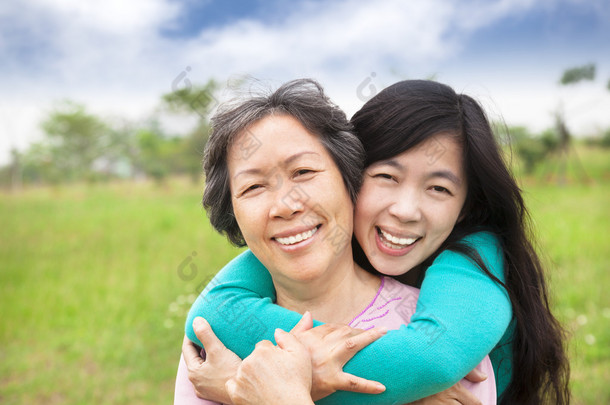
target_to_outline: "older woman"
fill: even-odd
[[[211,222],[216,229],[226,234],[233,244],[250,247],[253,262],[260,261],[270,274],[278,305],[299,313],[308,311],[321,322],[354,325],[378,316],[379,307],[411,307],[411,311],[392,311],[392,316],[385,319],[394,329],[408,322],[417,300],[417,290],[366,271],[353,261],[351,244],[353,207],[360,184],[364,158],[362,146],[353,134],[343,112],[330,103],[317,83],[310,81],[295,81],[285,85],[268,97],[256,97],[219,111],[213,120],[213,128],[205,156],[206,185],[204,201]],[[253,334],[252,323],[256,323],[256,305],[235,313],[239,307],[230,298],[216,310],[234,318],[236,336]],[[185,368],[182,362],[177,380],[176,403],[185,403],[195,397],[192,387],[185,383]],[[384,332],[372,330],[356,340],[356,348],[360,348]],[[492,379],[482,392],[487,393],[486,403],[495,403],[495,388]],[[381,392],[378,386],[368,384],[367,392]],[[494,374],[487,357],[484,364],[488,374]],[[250,267],[253,272],[266,271],[259,266]],[[354,379],[348,376],[346,384],[345,390]],[[345,337],[340,330],[334,336]],[[227,396],[215,399],[227,401]],[[367,327],[377,326],[368,322]]]

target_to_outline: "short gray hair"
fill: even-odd
[[[270,94],[257,95],[246,100],[220,106],[211,120],[211,131],[204,153],[204,168],[206,180],[202,203],[214,228],[219,232],[226,235],[231,243],[239,247],[247,245],[234,215],[231,198],[227,159],[228,150],[239,135],[256,122],[269,115],[276,113],[294,117],[310,132],[318,136],[322,144],[332,157],[340,172],[351,199],[354,203],[361,185],[365,154],[362,144],[352,131],[352,126],[347,119],[345,113],[326,96],[320,84],[313,79],[298,79],[286,83]]]

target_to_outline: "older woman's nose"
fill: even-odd
[[[273,217],[289,218],[304,210],[304,201],[305,203],[304,193],[300,192],[298,186],[294,186],[290,187],[290,183],[288,181],[285,187],[276,187],[273,194],[273,199],[270,210],[270,216]]]

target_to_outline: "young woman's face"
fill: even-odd
[[[271,115],[253,124],[239,136],[229,150],[228,165],[233,208],[236,219],[247,245],[268,269],[276,282],[287,283],[309,281],[331,274],[339,260],[351,259],[351,236],[353,228],[353,206],[342,177],[332,158],[316,136],[310,133],[294,117],[283,115]],[[243,145],[259,145],[253,153],[244,153]]]
[[[467,185],[463,167],[462,148],[453,135],[441,133],[416,146],[388,160],[373,163],[365,171],[362,188],[355,209],[354,232],[357,239],[373,267],[383,274],[392,275],[403,274],[421,263],[438,249],[441,244],[448,236],[459,219],[467,194]]]

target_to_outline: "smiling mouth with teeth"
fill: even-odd
[[[308,231],[303,232],[296,235],[283,238],[277,237],[274,239],[278,242],[283,245],[292,245],[301,242],[310,238],[316,233],[320,226],[318,226]]]
[[[401,238],[394,236],[383,230],[378,227],[377,226],[377,230],[380,237],[381,242],[386,246],[393,249],[402,249],[407,247],[411,245],[421,238],[417,237],[418,238]]]

